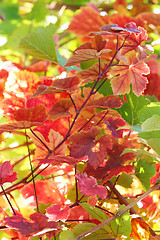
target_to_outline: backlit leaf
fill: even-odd
[[[99,52],[97,50],[93,49],[80,49],[82,50],[77,50],[75,51],[73,56],[70,57],[72,58],[69,58],[64,67],[66,67],[78,64],[82,62],[97,58],[99,57],[104,53],[110,52],[112,50],[108,49],[102,50]]]
[[[15,215],[17,216],[8,217],[4,219],[7,226],[8,226],[15,229],[23,235],[29,236],[30,234],[39,232],[45,229],[46,229],[47,232],[57,230],[58,225],[56,222],[52,221],[49,222],[47,221],[48,219],[46,216],[41,213],[33,213],[30,217],[31,221],[28,220],[20,216]],[[44,232],[45,234],[45,231]]]
[[[102,186],[103,185],[98,185],[96,179],[91,176],[92,177],[87,178],[87,174],[85,173],[80,173],[75,175],[76,179],[78,179],[78,183],[81,194],[87,196],[85,195],[91,196],[95,196],[97,195],[101,197],[101,199],[102,199],[106,198],[107,194],[107,190],[106,187]]]
[[[112,118],[114,117],[110,116],[105,123],[106,123],[108,128],[111,132],[114,137],[121,138],[123,137],[123,131],[124,129],[117,130],[119,126],[120,127],[121,127],[125,125],[125,121],[121,118],[114,119]]]
[[[11,132],[17,129],[25,129],[30,128],[34,126],[40,126],[43,124],[39,122],[33,122],[23,121],[21,122],[17,122],[6,124],[0,125],[0,132]]]
[[[57,205],[54,204],[50,206],[46,209],[46,215],[49,219],[51,221],[56,221],[60,220],[65,221],[67,218],[69,214],[69,209],[71,208],[67,207],[66,207],[62,209],[61,210],[62,206],[62,205],[59,204]]]
[[[78,158],[82,157],[86,155],[87,155],[89,160],[88,161],[91,166],[95,169],[101,164],[102,164],[104,160],[107,156],[107,148],[112,148],[112,144],[110,139],[105,135],[102,136],[98,139],[95,138],[100,134],[100,128],[96,127],[92,127],[89,131],[85,132],[86,131],[82,131],[78,133],[74,133],[69,139],[72,143],[70,147],[71,152],[71,156]]]
[[[114,77],[111,81],[111,83],[114,94],[122,94],[129,93],[130,91],[130,84],[132,84],[132,88],[134,93],[138,96],[143,92],[146,87],[146,85],[148,81],[146,77],[143,75],[146,75],[150,73],[149,66],[148,68],[147,64],[142,61],[138,61],[137,62],[136,57],[134,52],[130,52],[126,54],[128,60],[128,64],[126,65],[124,61],[120,61],[119,65],[124,65],[122,66],[116,66],[112,68],[111,72]]]
[[[30,33],[21,40],[20,44],[20,48],[21,48],[36,58],[38,58],[48,60],[52,62],[57,62],[57,60],[55,48],[55,43],[53,38],[53,34],[54,33],[50,32],[50,28],[46,28],[42,27],[41,28],[37,28],[35,32],[32,32]]]
[[[105,69],[106,69],[107,65],[107,64],[103,62],[100,64],[100,68],[99,65],[98,63],[95,63],[93,66],[82,71],[77,74],[79,77],[81,81],[81,83],[79,84],[83,85],[88,82],[93,81],[94,81],[98,78],[100,74],[102,74]],[[102,76],[104,77],[107,75],[105,74]]]
[[[3,184],[7,182],[15,182],[13,181],[17,180],[17,173],[15,172],[13,172],[13,168],[10,163],[9,161],[5,161],[7,162],[3,162],[0,166],[0,184]]]
[[[143,186],[144,190],[148,190],[150,187],[150,179],[156,172],[156,170],[152,163],[148,162],[144,159],[140,159],[137,164],[135,169],[135,173],[137,177],[138,177],[141,182]]]
[[[38,122],[43,122],[45,121],[47,117],[46,110],[45,106],[41,104],[42,105],[35,106],[37,107],[30,108],[26,108],[18,109],[18,110],[14,112],[14,119],[17,121],[21,121]]]
[[[59,102],[55,103],[55,104],[52,108],[48,113],[49,117],[53,120],[55,120],[61,117],[69,117],[71,115],[69,111],[70,107],[74,106],[73,105],[73,104],[71,100],[72,99],[61,99]]]

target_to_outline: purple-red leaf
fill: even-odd
[[[87,174],[85,173],[80,173],[75,175],[76,179],[78,179],[78,183],[81,194],[87,196],[85,195],[89,196],[92,195],[90,196],[95,196],[97,195],[101,197],[102,199],[106,198],[107,194],[107,191],[105,187],[101,185],[98,185],[96,180],[95,178],[91,176],[92,177],[87,178]]]
[[[63,206],[59,204],[57,205],[52,205],[46,209],[46,214],[50,221],[56,221],[60,220],[65,221],[67,218],[69,214],[69,209],[71,208],[67,207],[63,208],[65,209],[61,209],[62,207]]]

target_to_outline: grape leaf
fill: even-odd
[[[13,168],[10,163],[9,161],[5,161],[7,162],[3,162],[0,166],[0,184],[3,184],[7,182],[15,182],[13,181],[17,180],[17,173],[15,172],[13,172]]]
[[[87,178],[87,174],[85,173],[80,173],[75,175],[76,179],[78,179],[78,183],[81,194],[85,196],[87,195],[90,196],[95,196],[97,195],[101,197],[101,199],[102,199],[106,198],[107,194],[107,191],[105,187],[101,185],[98,185],[96,179],[91,176],[92,177]]]
[[[59,205],[61,204],[56,205],[55,204],[50,206],[46,209],[46,216],[48,217],[49,221],[56,221],[60,220],[65,221],[67,218],[69,214],[69,209],[71,208],[67,207],[66,207],[62,209],[61,210],[62,206],[63,205]]]
[[[23,49],[28,53],[32,55],[33,57],[43,59],[48,60],[55,63],[56,61],[57,63],[57,58],[55,48],[55,43],[53,37],[53,32],[51,31],[49,26],[45,28],[44,27],[38,28],[37,28],[35,32],[32,32],[27,35],[21,40],[20,45],[19,47]]]
[[[136,55],[134,51],[130,52],[129,51],[126,55],[127,61],[128,59],[128,64],[126,65],[127,64],[123,61],[119,61],[121,62],[119,64],[124,66],[115,66],[111,69],[111,73],[114,77],[111,81],[111,83],[114,94],[122,94],[129,93],[130,91],[130,84],[132,84],[133,92],[139,97],[146,87],[146,85],[148,82],[147,78],[143,75],[146,75],[150,73],[150,70],[147,64],[142,61],[138,61],[136,58]]]
[[[83,156],[87,155],[89,160],[88,161],[91,166],[95,169],[102,163],[107,156],[107,148],[112,148],[112,144],[110,139],[109,139],[107,135],[103,135],[98,139],[95,138],[100,134],[100,128],[96,127],[92,127],[89,131],[80,131],[82,132],[74,133],[69,139],[72,143],[70,147],[71,152],[71,156],[77,158],[83,157]]]
[[[145,191],[149,189],[150,187],[150,179],[156,172],[156,170],[152,163],[148,162],[144,159],[140,159],[137,164],[135,168],[135,174],[141,182],[143,186],[143,188]]]

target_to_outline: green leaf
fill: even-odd
[[[147,142],[159,156],[160,154],[160,139],[154,138],[150,138],[152,139],[148,139]]]
[[[45,20],[47,13],[46,4],[44,0],[37,0],[34,4],[31,12],[28,14],[27,19],[37,21],[35,22],[39,22]]]
[[[144,159],[140,159],[137,163],[136,167],[135,168],[135,174],[141,182],[143,187],[144,191],[148,190],[150,187],[150,179],[156,172],[156,170],[152,163],[148,162]]]
[[[147,156],[157,160],[159,160],[160,156],[154,153],[154,154],[145,150],[141,149],[137,149],[127,148],[122,152],[121,156],[122,155],[126,153],[133,153],[139,156]]]
[[[133,180],[132,176],[127,174],[123,172],[121,172],[123,173],[119,176],[117,184],[126,188],[131,188],[131,183],[132,185]]]
[[[86,240],[92,239],[93,240],[112,238],[118,238],[118,236],[123,235],[127,237],[131,232],[131,218],[128,209],[128,211],[124,213],[119,217],[109,223],[102,228],[98,230],[84,238]],[[109,218],[108,217],[105,213],[95,207],[92,206],[87,203],[81,203],[81,206],[94,218],[102,222]],[[77,231],[79,231],[81,235],[83,227],[83,226],[79,226],[83,224],[80,224],[75,227],[74,230],[75,235],[77,236]],[[92,227],[89,225],[85,225],[84,227],[86,227],[90,228],[86,230],[86,231],[90,229]],[[118,211],[122,209],[125,206],[121,206],[119,210]]]
[[[156,130],[160,130],[160,116],[156,115],[153,115],[153,116],[147,119],[142,123],[141,127],[143,132],[153,131]]]
[[[144,122],[147,119],[151,117],[155,114],[155,115],[159,115],[160,117],[160,102],[151,102],[151,103],[145,106],[140,110],[137,112],[138,118],[140,122]]]
[[[93,206],[88,203],[81,203],[80,205],[94,218],[100,221],[101,222],[105,221],[107,218],[108,220],[108,218],[107,214],[106,214],[97,208]]]
[[[116,110],[121,114],[121,115],[123,119],[127,122],[132,125],[135,125],[140,123],[140,121],[138,117],[138,111],[144,107],[146,105],[150,103],[150,101],[146,98],[143,96],[141,96],[137,97],[132,91],[128,94],[126,94],[127,102],[123,102],[125,103],[121,106],[122,107]]]
[[[60,234],[59,239],[62,240],[76,240],[76,236],[74,235],[73,231],[67,230],[66,231],[62,231]]]
[[[21,48],[31,55],[36,58],[48,60],[53,62],[57,62],[56,50],[55,49],[55,43],[53,37],[53,32],[51,32],[51,27],[47,26],[49,27],[43,28],[45,27],[39,28],[37,28],[35,32],[32,32],[30,33],[25,37],[21,40],[20,45],[19,47]]]

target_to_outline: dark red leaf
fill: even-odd
[[[70,138],[70,140],[72,143],[70,147],[71,152],[71,156],[77,158],[83,157],[83,156],[87,155],[89,160],[88,161],[91,166],[95,169],[101,164],[102,164],[104,160],[107,156],[107,148],[112,148],[112,144],[110,138],[106,135],[104,135],[97,139],[97,137],[100,133],[101,129],[98,127],[93,127],[88,131],[83,131],[76,133],[73,134]]]
[[[118,128],[124,126],[126,124],[124,120],[121,118],[113,119],[113,117],[112,116],[108,117],[108,118],[107,122],[104,123],[106,123],[108,128],[111,132],[114,137],[121,138],[123,137],[123,133],[124,129],[117,130]]]

